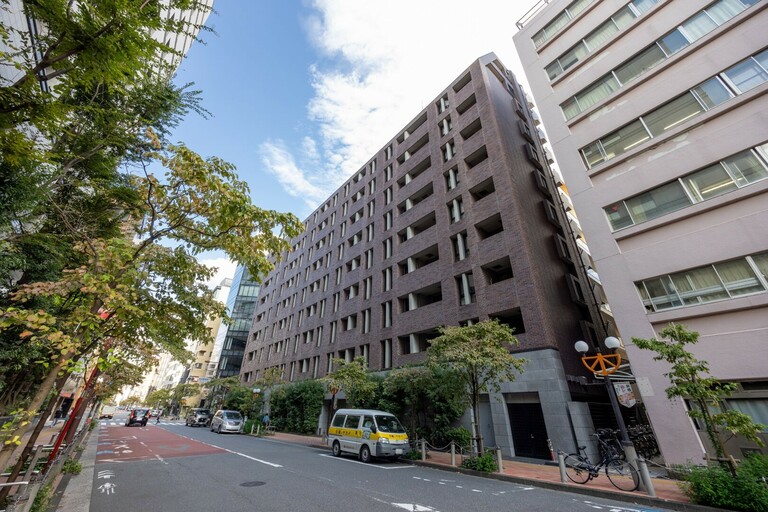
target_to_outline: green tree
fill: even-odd
[[[149,406],[156,409],[161,409],[168,410],[171,402],[172,396],[172,390],[168,389],[158,389],[153,391],[148,394],[144,401]]]
[[[184,348],[187,341],[210,342],[210,332],[205,323],[209,319],[224,315],[224,308],[203,283],[212,276],[212,270],[198,263],[194,256],[206,250],[221,250],[249,267],[253,275],[262,275],[274,267],[269,255],[278,255],[290,246],[288,240],[298,234],[303,226],[295,216],[261,209],[252,204],[247,185],[238,179],[232,165],[216,158],[204,159],[184,146],[174,145],[163,147],[158,139],[153,138],[156,150],[145,155],[168,169],[162,180],[145,168],[142,175],[132,175],[130,182],[140,199],[124,228],[136,238],[86,239],[76,247],[86,256],[86,264],[67,271],[59,281],[22,285],[12,296],[14,305],[0,310],[0,328],[14,333],[21,342],[55,347],[47,373],[29,405],[27,415],[33,415],[52,388],[60,371],[65,370],[75,358],[91,352],[103,358],[112,338],[127,346],[166,350],[184,362],[192,356]],[[27,306],[42,297],[60,306],[54,313]],[[7,449],[0,453],[0,465],[7,463]],[[175,244],[172,249],[162,244]]]
[[[709,363],[698,359],[687,349],[687,345],[693,345],[698,342],[699,332],[689,331],[684,325],[672,323],[658,333],[661,339],[650,339],[632,338],[633,342],[638,348],[655,352],[654,360],[669,363],[671,370],[664,375],[669,378],[671,386],[665,389],[669,399],[680,398],[692,401],[696,405],[688,409],[688,415],[704,424],[707,435],[715,450],[717,458],[727,464],[732,474],[736,476],[736,470],[726,458],[724,442],[720,434],[722,430],[741,436],[754,442],[760,446],[764,444],[757,434],[767,427],[754,423],[750,417],[738,411],[730,409],[725,410],[721,407],[725,398],[729,397],[738,387],[735,383],[722,382],[709,374]]]
[[[368,408],[375,400],[375,393],[377,386],[369,377],[366,360],[362,357],[357,357],[353,361],[349,362],[343,359],[333,359],[334,370],[323,378],[329,390],[344,391],[347,403],[350,407]]]
[[[427,438],[434,444],[444,445],[446,434],[456,420],[460,418],[469,404],[464,385],[453,370],[440,367],[408,367],[391,371],[386,377],[381,387],[381,399],[378,407],[395,414],[401,420],[412,435]]]
[[[123,399],[122,405],[128,406],[129,407],[133,407],[141,404],[142,402],[141,397],[140,397],[136,395],[129,395],[124,401]]]
[[[279,430],[307,434],[315,432],[322,407],[324,392],[324,385],[317,380],[306,380],[277,387],[273,392],[270,402],[270,422]]]
[[[427,365],[431,367],[441,367],[453,370],[464,386],[473,412],[473,429],[475,430],[478,453],[483,454],[482,437],[479,432],[480,416],[479,405],[481,392],[499,391],[501,381],[513,381],[523,370],[526,360],[515,357],[509,352],[518,342],[511,328],[494,319],[463,327],[449,326],[439,328],[440,336],[433,338],[427,351]]]

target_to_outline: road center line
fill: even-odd
[[[281,465],[277,464],[266,461],[249,456],[242,453],[236,452],[228,449],[220,448],[227,452],[261,463],[267,465],[277,468],[284,467]]]

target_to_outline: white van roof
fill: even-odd
[[[381,415],[394,416],[394,414],[384,411],[369,409],[338,409],[335,414],[345,414],[350,415],[348,414],[365,415]]]

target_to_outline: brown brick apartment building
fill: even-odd
[[[600,303],[590,298],[585,266],[573,264],[580,255],[573,232],[575,220],[566,215],[557,182],[550,171],[524,91],[493,53],[476,60],[306,220],[306,229],[273,272],[264,279],[241,370],[241,380],[252,383],[268,367],[281,367],[286,382],[326,376],[333,358],[365,357],[371,369],[382,371],[421,361],[437,326],[497,318],[517,329],[519,356],[530,359],[525,372],[515,382],[505,383],[500,393],[486,397],[481,430],[489,445],[501,446],[505,454],[549,458],[548,438],[555,448],[574,450],[576,441],[584,442],[593,427],[587,404],[590,388],[583,386],[585,372],[572,345],[584,337],[594,343],[591,315]],[[325,411],[317,424],[326,425]]]

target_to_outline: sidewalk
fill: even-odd
[[[683,511],[713,511],[718,509],[692,504],[679,487],[676,480],[652,478],[657,497],[652,499],[644,491],[626,492],[616,489],[608,480],[604,473],[596,479],[592,480],[585,485],[561,482],[559,468],[555,465],[532,463],[508,460],[503,460],[503,473],[483,473],[450,466],[450,453],[429,451],[427,461],[413,461],[414,464],[447,471],[453,471],[551,489],[582,494],[610,499]],[[322,437],[301,435],[278,432],[268,438],[281,441],[328,449]],[[461,458],[458,454],[455,461],[460,464]]]

